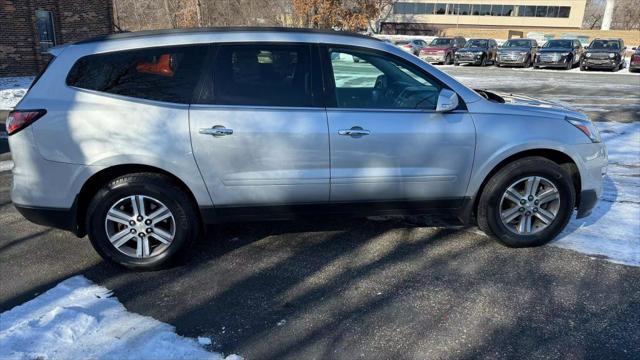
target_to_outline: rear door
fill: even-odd
[[[327,202],[329,197],[329,143],[325,109],[318,105],[321,86],[316,70],[317,53],[313,59],[310,45],[285,43],[217,44],[209,61],[211,73],[204,76],[199,102],[190,107],[190,122],[194,155],[216,207]]]

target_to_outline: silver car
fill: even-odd
[[[359,215],[425,213],[453,215],[463,224],[474,224],[509,247],[542,245],[559,235],[577,208],[577,218],[588,215],[602,192],[602,177],[606,170],[607,154],[597,130],[585,115],[551,103],[470,89],[446,74],[386,42],[349,33],[274,29],[210,29],[197,31],[162,31],[118,34],[51,49],[54,59],[8,118],[7,127],[14,162],[12,200],[23,216],[36,223],[68,230],[81,237],[87,234],[98,253],[108,260],[135,269],[155,269],[183,257],[209,223],[289,218],[324,213]]]

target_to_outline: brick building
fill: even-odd
[[[112,32],[113,26],[112,1],[108,0],[0,0],[0,76],[11,76],[34,75],[48,62],[49,56],[45,51],[50,47]]]

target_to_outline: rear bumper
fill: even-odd
[[[72,232],[80,237],[85,235],[80,230],[77,223],[76,215],[75,202],[73,207],[69,209],[36,207],[14,204],[15,207],[21,215],[31,222],[40,225],[68,231]]]

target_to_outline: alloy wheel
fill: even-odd
[[[138,258],[150,258],[159,255],[169,247],[175,238],[176,226],[174,216],[166,205],[154,198],[142,195],[131,195],[117,201],[108,211],[105,220],[105,230],[110,243],[119,251],[128,256]]]
[[[558,214],[560,205],[560,193],[554,184],[546,178],[538,176],[530,176],[518,180],[509,186],[502,196],[500,203],[500,217],[504,226],[512,232],[518,235],[530,235],[541,231],[547,228],[556,218]]]

